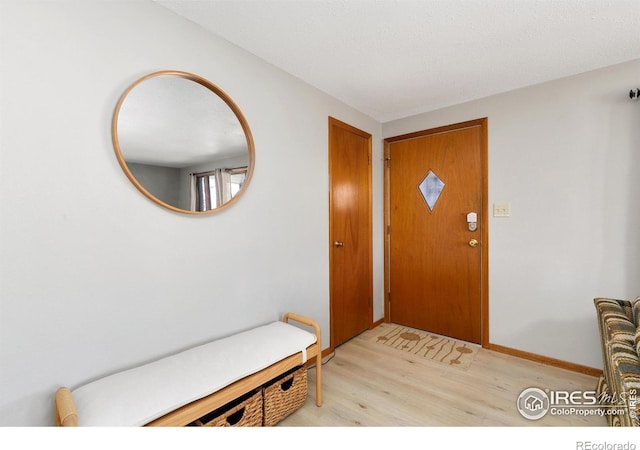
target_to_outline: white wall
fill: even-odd
[[[489,203],[509,201],[512,209],[510,218],[489,218],[489,297],[490,342],[505,346],[596,368],[602,367],[600,347],[593,298],[600,296],[632,299],[640,294],[640,143],[640,102],[629,100],[628,91],[640,85],[640,60],[631,62],[383,124],[383,138],[488,116]]]
[[[289,310],[317,318],[324,332],[323,347],[329,346],[327,119],[330,115],[373,134],[375,197],[382,199],[381,124],[206,32],[150,1],[44,1],[4,0],[0,2],[0,37],[2,68],[0,72],[0,206],[0,425],[51,425],[54,392],[61,385],[75,387],[93,379],[225,335],[278,319]],[[126,87],[144,74],[167,68],[199,74],[221,87],[240,106],[254,135],[257,164],[250,187],[240,201],[219,214],[195,218],[163,209],[136,191],[117,163],[110,137],[110,122],[117,100]],[[382,238],[375,242],[376,319],[382,317]],[[374,233],[382,237],[382,201],[375,203]]]

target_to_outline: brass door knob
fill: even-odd
[[[471,239],[468,244],[470,245],[468,246],[474,247],[474,248],[478,246],[478,241],[475,239]]]
[[[337,247],[343,247],[344,245],[345,244],[341,241],[334,241],[334,246]]]

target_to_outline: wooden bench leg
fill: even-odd
[[[322,343],[321,330],[317,322],[309,318],[293,313],[286,313],[283,318],[284,323],[288,323],[290,319],[313,327],[316,335],[316,345],[319,347],[316,355],[316,406],[322,406]]]
[[[322,406],[322,353],[321,346],[319,346],[317,355],[316,356],[316,404],[318,407]]]

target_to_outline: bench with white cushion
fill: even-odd
[[[321,339],[320,328],[313,320],[288,312],[281,321],[275,322],[186,350],[144,365],[108,376],[71,390],[65,387],[59,389],[56,393],[56,425],[68,426],[184,426],[212,411],[257,388],[291,369],[304,364],[315,357],[316,375],[316,405],[322,405],[321,375]],[[289,323],[290,319],[314,328],[312,333]]]

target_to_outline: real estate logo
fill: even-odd
[[[595,415],[608,416],[630,414],[631,418],[635,420],[637,404],[636,390],[634,389],[617,394],[598,393],[592,390],[587,391],[575,390],[576,391],[542,389],[531,387],[522,391],[517,400],[517,409],[522,416],[529,420],[538,420],[549,414],[556,416],[566,416],[570,415],[591,416]]]
[[[517,406],[518,410],[523,417],[530,420],[537,420],[545,416],[549,410],[550,404],[548,395],[542,390],[538,388],[528,388],[522,391],[517,401]]]

